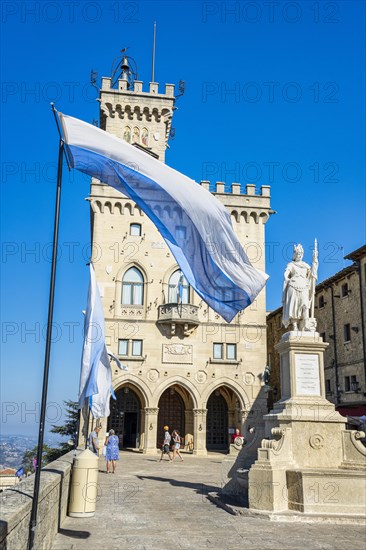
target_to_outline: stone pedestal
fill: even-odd
[[[346,419],[336,412],[334,405],[325,399],[323,353],[328,344],[324,343],[317,332],[293,332],[285,333],[276,348],[280,354],[281,367],[281,400],[276,403],[272,411],[264,417],[266,439],[262,440],[257,459],[249,472],[249,505],[251,509],[278,512],[293,510],[298,512],[327,514],[338,513],[357,515],[364,513],[365,493],[365,483],[361,481],[366,469],[366,450],[360,440],[364,433],[345,430]]]
[[[143,452],[146,454],[150,454],[155,455],[157,454],[157,444],[156,446],[157,438],[157,426],[158,408],[145,408],[145,447]]]
[[[193,409],[194,419],[194,434],[195,434],[193,454],[203,456],[207,455],[206,442],[206,427],[207,409]]]

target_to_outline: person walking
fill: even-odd
[[[106,451],[106,466],[107,474],[111,473],[110,472],[110,468],[112,465],[112,472],[114,475],[116,467],[116,463],[119,459],[119,438],[115,434],[115,430],[111,429],[108,436],[107,436],[105,441]]]
[[[173,462],[178,455],[183,463],[183,458],[180,453],[181,439],[178,430],[174,430],[172,433],[173,443],[174,441],[173,454],[173,460],[172,458]]]
[[[164,440],[163,440],[161,456],[159,462],[161,462],[163,458],[164,454],[168,454],[169,462],[172,462],[172,456],[170,450],[171,434],[170,436],[169,430],[169,426],[164,426]]]

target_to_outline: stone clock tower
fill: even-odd
[[[150,82],[148,91],[143,91],[143,82],[132,78],[128,58],[124,56],[121,67],[122,71],[121,76],[118,80],[115,87],[112,87],[112,78],[103,78],[100,93],[100,127],[105,130],[131,143],[144,148],[154,156],[163,162],[165,161],[165,152],[170,132],[175,100],[173,84],[166,84],[164,93],[159,93],[159,83]]]
[[[232,435],[237,427],[252,442],[253,460],[257,443],[249,430],[255,425],[258,442],[264,434],[263,416],[267,411],[263,374],[266,364],[266,322],[265,289],[252,306],[240,312],[229,325],[202,301],[182,276],[173,256],[155,226],[132,200],[97,180],[92,180],[90,198],[94,266],[104,308],[107,346],[129,370],[121,371],[112,362],[113,384],[116,400],[111,399],[111,413],[109,419],[102,419],[101,443],[107,428],[113,428],[119,436],[120,448],[134,448],[146,453],[156,453],[160,444],[164,424],[180,431],[185,449],[203,455],[209,451],[229,449]],[[124,57],[117,77],[103,78],[99,96],[101,128],[128,142],[164,162],[176,98],[173,84],[165,84],[163,92],[154,81],[146,87],[131,74],[130,58]],[[264,184],[257,192],[253,184],[242,188],[241,183],[205,182],[199,184],[212,192],[226,207],[231,217],[234,229],[255,267],[265,270],[265,225],[270,215],[270,188]],[[158,216],[169,216],[170,212],[165,208]]]

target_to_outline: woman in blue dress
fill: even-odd
[[[116,465],[116,461],[119,460],[119,438],[115,434],[114,429],[110,430],[105,442],[106,450],[106,462],[107,474],[109,474],[111,465],[112,465],[112,473],[115,474]]]

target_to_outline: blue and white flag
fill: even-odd
[[[107,349],[108,356],[113,360],[114,360],[117,366],[120,370],[128,371],[128,367],[124,365],[122,365],[120,361],[116,355],[114,353]]]
[[[89,403],[91,412],[94,418],[99,418],[108,417],[110,413],[110,399],[112,394],[114,399],[116,399],[112,388],[112,374],[109,357],[105,346],[101,356],[97,372],[97,380],[98,392],[90,397]]]
[[[112,373],[110,360],[114,360],[117,366],[120,370],[128,371],[128,366],[122,365],[118,358],[110,351],[105,346],[101,356],[97,377],[98,394],[90,396],[90,400],[89,402],[91,411],[94,418],[99,418],[108,417],[110,414],[110,398],[116,399],[112,384]]]
[[[112,374],[110,362],[110,357],[115,361],[119,369],[124,370],[129,370],[126,366],[122,365],[119,360],[112,352],[108,351],[105,345],[105,326],[103,308],[99,290],[96,280],[95,273],[92,263],[90,265],[90,278],[87,309],[85,313],[84,328],[84,342],[80,380],[79,399],[79,408],[82,408],[87,400],[89,400],[89,405],[94,418],[108,417],[110,413],[110,400],[111,396],[116,399],[112,386]]]
[[[70,161],[73,167],[108,184],[135,201],[156,226],[170,249],[189,283],[203,300],[229,323],[238,312],[251,304],[266,283],[267,275],[252,266],[233,230],[229,214],[224,206],[208,191],[192,180],[124,141],[94,126],[74,118],[60,114],[65,140]]]
[[[23,467],[21,467],[17,470],[15,475],[18,477],[20,477],[24,475],[24,471]]]
[[[87,400],[93,395],[98,394],[98,373],[103,354],[106,353],[105,348],[105,327],[103,307],[92,263],[90,263],[90,278],[87,307],[84,320],[84,340],[79,389],[79,408],[82,408]],[[109,366],[109,360],[107,355],[108,364]]]
[[[120,370],[128,371],[128,366],[122,365],[118,358],[110,351],[105,347],[101,356],[97,377],[98,394],[90,396],[90,409],[94,418],[97,419],[110,416],[110,398],[116,399],[112,384],[112,373],[110,360],[114,360],[117,366]]]

